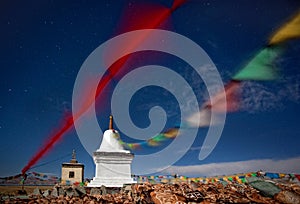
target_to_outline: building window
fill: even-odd
[[[75,175],[74,171],[70,171],[69,174],[69,178],[74,178]]]

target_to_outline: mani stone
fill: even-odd
[[[32,195],[35,196],[41,196],[42,194],[40,189],[39,188],[35,188],[33,191]]]
[[[57,188],[53,188],[52,193],[51,191],[51,196],[56,197],[60,196],[59,195],[58,192],[58,189]]]
[[[47,190],[43,191],[42,195],[45,197],[46,197],[50,196],[51,192],[51,190]]]
[[[97,195],[101,195],[101,190],[97,188],[92,188],[90,191],[90,195],[93,196]]]
[[[80,197],[82,197],[86,195],[86,191],[84,187],[80,186],[76,186],[78,187],[75,187],[75,191],[79,194]]]
[[[280,192],[282,190],[279,187],[274,184],[270,182],[262,181],[256,180],[258,181],[256,181],[249,183],[250,185],[259,191],[260,191],[261,194],[268,197],[272,197],[276,194]]]
[[[59,186],[55,186],[52,191],[51,194],[51,196],[55,197],[64,196],[65,194],[64,189],[63,188]]]
[[[282,191],[275,195],[275,197],[276,200],[281,202],[282,203],[299,204],[300,202],[300,195],[296,193],[289,191]]]
[[[71,187],[67,188],[65,190],[67,196],[72,197],[78,197],[79,195],[77,191]]]

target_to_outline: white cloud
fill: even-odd
[[[276,109],[281,109],[285,107],[286,100],[288,100],[296,103],[300,103],[300,76],[296,75],[295,76],[291,76],[283,78],[276,82],[272,82],[263,84],[259,82],[248,81],[243,84],[242,93],[241,110],[249,112],[257,112],[270,111]]]
[[[290,100],[294,102],[299,102],[300,100],[300,76],[295,75],[295,76],[284,78],[283,81],[287,83],[286,84],[284,87],[281,87],[279,94],[283,96],[283,97],[287,97]],[[282,92],[284,93],[281,93]]]
[[[271,90],[267,87],[259,83],[250,81],[248,81],[243,84],[243,86],[242,90],[243,94],[241,104],[241,109],[248,112],[255,112],[266,111],[281,107],[282,107],[281,98],[283,97],[279,95],[273,90]]]
[[[161,173],[168,174],[175,174],[190,176],[210,176],[227,175],[241,173],[254,172],[260,170],[269,172],[282,173],[300,173],[300,157],[296,157],[294,158],[290,158],[282,160],[265,159],[261,159],[244,161],[231,162],[213,163],[200,165],[178,166],[170,166]]]

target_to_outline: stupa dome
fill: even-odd
[[[129,153],[130,151],[124,149],[122,145],[120,144],[119,139],[120,141],[120,136],[118,132],[118,131],[113,129],[113,118],[114,117],[110,116],[109,127],[109,129],[104,132],[101,144],[97,152],[124,152]]]

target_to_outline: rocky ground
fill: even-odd
[[[2,193],[0,202],[3,203],[152,203],[157,204],[168,203],[172,204],[195,203],[200,203],[204,204],[213,203],[287,203],[300,204],[300,185],[291,183],[277,183],[273,181],[258,180],[244,184],[230,182],[224,183],[218,182],[206,184],[199,182],[168,184],[152,184],[148,183],[128,185],[122,188],[105,188],[104,186],[97,188],[91,188],[79,186],[62,186],[58,185],[46,190],[42,190],[37,187],[31,193],[21,192],[20,190],[13,195]]]

